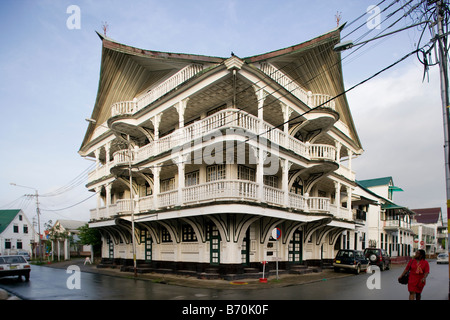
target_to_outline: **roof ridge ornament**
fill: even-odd
[[[224,63],[228,70],[239,70],[241,69],[243,64],[244,64],[244,61],[233,54],[231,57],[224,61]]]

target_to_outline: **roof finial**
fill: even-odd
[[[337,11],[336,15],[335,16],[336,21],[337,25],[337,27],[339,27],[341,18],[342,18],[342,12]]]
[[[106,22],[102,22],[102,27],[104,34],[105,38],[106,36],[106,34],[109,27],[108,23],[105,21]]]

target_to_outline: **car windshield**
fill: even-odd
[[[27,263],[25,259],[21,256],[5,256],[0,258],[0,264],[6,264],[23,263]]]
[[[373,254],[371,253],[377,254],[378,252],[378,250],[374,249],[366,249],[365,253],[368,253]]]

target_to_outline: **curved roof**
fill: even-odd
[[[102,41],[102,53],[99,82],[97,96],[91,118],[96,120],[96,124],[90,123],[79,151],[90,141],[96,127],[107,121],[111,114],[111,105],[116,102],[123,101],[129,101],[152,86],[166,79],[188,65],[196,63],[212,66],[222,64],[227,58],[189,54],[164,52],[140,49],[119,43],[109,38],[97,33]],[[322,93],[333,97],[345,92],[343,81],[340,53],[333,51],[333,47],[340,41],[341,26],[325,34],[305,42],[286,48],[241,59],[247,64],[262,62],[269,62],[287,74],[302,87],[315,93]],[[356,131],[345,94],[336,98],[336,110],[340,115],[340,120],[348,127],[354,148],[362,151],[362,146]]]

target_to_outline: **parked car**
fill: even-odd
[[[19,255],[11,255],[7,256],[0,256],[0,277],[14,276],[17,275],[20,279],[23,275],[26,281],[28,281],[30,277],[30,264],[26,261],[24,257]]]
[[[31,259],[31,258],[28,252],[24,251],[20,251],[16,254],[22,256],[28,261],[32,260]]]
[[[364,250],[364,254],[367,259],[369,259],[370,264],[375,265],[377,265],[380,269],[382,271],[389,269],[390,269],[391,262],[391,258],[387,252],[385,250],[377,248],[367,248]]]
[[[351,270],[358,274],[362,271],[366,271],[369,265],[369,261],[365,257],[363,252],[358,250],[354,250],[342,249],[337,254],[333,262],[334,270],[335,272],[339,272],[341,268],[344,269]]]
[[[437,264],[448,264],[449,262],[449,257],[447,253],[442,253],[437,256],[437,261],[436,259]]]

